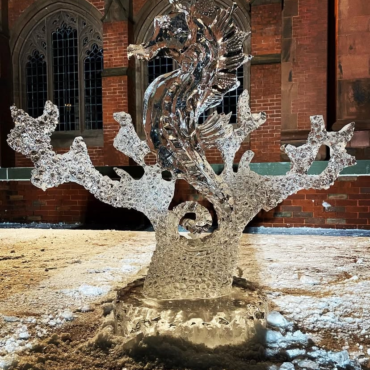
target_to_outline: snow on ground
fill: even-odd
[[[0,369],[9,360],[9,356],[29,348],[53,331],[95,309],[97,305],[114,298],[114,289],[138,277],[148,265],[155,246],[154,234],[147,232],[132,232],[69,230],[39,230],[27,229],[17,230],[1,229],[0,234],[0,316]],[[310,235],[247,235],[242,237],[239,264],[244,278],[260,285],[269,297],[271,309],[281,312],[289,321],[294,323],[316,343],[328,350],[348,350],[351,356],[359,358],[364,364],[370,353],[370,237],[349,237]]]
[[[244,277],[258,283],[266,292],[271,301],[271,306],[278,311],[283,313],[289,320],[298,324],[316,342],[325,344],[329,340],[330,345],[335,345],[335,349],[348,349],[354,356],[367,358],[370,349],[370,238],[313,236],[254,235],[244,237],[242,241],[240,261],[240,267],[244,272]]]

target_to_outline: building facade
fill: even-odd
[[[150,64],[127,59],[127,45],[146,42],[152,34],[154,16],[171,11],[169,0],[1,0],[0,53],[1,57],[0,96],[0,159],[2,168],[19,168],[32,167],[31,162],[19,154],[12,152],[6,143],[6,135],[12,127],[8,106],[14,103],[34,116],[38,116],[46,99],[50,99],[60,107],[61,122],[51,140],[58,154],[66,152],[75,136],[84,136],[94,166],[136,166],[133,161],[114,149],[113,142],[119,127],[113,116],[114,112],[124,111],[131,114],[138,134],[142,136],[142,98],[148,83],[157,75],[174,66],[168,61],[155,61]],[[350,121],[356,121],[356,132],[347,150],[361,160],[370,160],[370,78],[368,42],[370,35],[370,6],[367,0],[237,0],[238,8],[234,19],[239,28],[253,33],[245,47],[254,57],[250,66],[246,66],[238,73],[242,88],[229,94],[220,110],[235,112],[236,100],[244,87],[250,90],[252,112],[266,111],[268,121],[252,134],[243,145],[242,150],[252,150],[255,154],[253,161],[259,163],[287,162],[280,148],[285,144],[299,145],[305,142],[310,128],[309,116],[317,114],[324,115],[328,130],[337,131]],[[94,200],[85,190],[72,183],[44,192],[15,177],[0,183],[0,220],[19,222],[62,222],[142,224],[146,221],[140,216],[124,210],[115,210]],[[326,191],[305,191],[291,197],[274,211],[261,213],[251,224],[269,226],[295,226],[347,228],[370,228],[370,176],[351,176],[341,178],[334,187]],[[174,204],[191,198],[207,204],[205,200],[184,182],[178,181]],[[212,164],[223,163],[218,150],[209,150],[206,156]],[[322,148],[316,160],[326,160],[328,155],[326,148]],[[220,6],[231,6],[232,0],[215,0]],[[147,156],[146,163],[155,163],[155,156]],[[235,161],[240,160],[241,150]]]

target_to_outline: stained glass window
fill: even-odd
[[[88,51],[84,63],[85,98],[85,129],[102,129],[103,125],[102,108],[102,82],[103,60],[103,50],[97,44],[93,44],[91,50]]]
[[[30,115],[35,118],[42,115],[45,102],[47,99],[47,67],[44,55],[39,52],[40,51],[35,50],[28,58],[26,65],[26,88],[27,110]]]
[[[50,99],[58,106],[60,115],[59,123],[56,129],[59,133],[71,131],[101,130],[103,126],[102,101],[102,85],[103,55],[101,29],[98,22],[93,19],[89,21],[87,17],[68,11],[61,10],[48,16],[38,23],[25,42],[22,58],[23,72],[22,73],[26,88],[22,97],[25,107],[30,115],[37,117],[42,114],[46,100]]]
[[[77,30],[63,23],[62,27],[53,32],[52,37],[53,62],[54,102],[59,108],[60,112],[60,123],[57,127],[58,131],[79,130],[79,106],[78,65],[78,47]]]

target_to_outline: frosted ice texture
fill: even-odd
[[[15,127],[9,135],[8,142],[13,149],[31,159],[35,165],[31,180],[34,185],[44,190],[68,182],[77,182],[102,201],[116,207],[133,208],[145,214],[153,224],[156,234],[157,245],[144,286],[144,292],[147,296],[159,299],[212,298],[228,294],[231,288],[233,271],[236,266],[239,239],[246,224],[262,209],[268,211],[292,194],[302,189],[327,189],[332,185],[343,168],[355,164],[355,159],[344,150],[353,135],[354,123],[348,125],[338,132],[327,132],[322,116],[311,116],[311,130],[306,144],[300,147],[288,146],[282,148],[291,160],[291,169],[285,176],[260,176],[249,168],[254,152],[248,151],[242,156],[237,172],[232,169],[235,155],[244,139],[266,121],[265,113],[252,114],[249,105],[249,96],[246,90],[239,99],[237,125],[229,124],[230,115],[213,113],[203,125],[198,124],[198,118],[203,111],[220,103],[227,92],[237,87],[236,69],[251,58],[242,51],[243,42],[248,35],[237,30],[231,18],[235,8],[220,9],[210,0],[204,0],[197,2],[172,0],[174,11],[169,15],[156,18],[153,39],[147,44],[129,46],[129,56],[150,60],[160,54],[175,59],[179,65],[179,69],[156,79],[148,88],[144,101],[144,123],[147,139],[143,142],[136,134],[130,115],[124,112],[115,114],[114,118],[121,126],[114,143],[115,148],[130,157],[145,169],[143,177],[137,180],[121,169],[115,169],[121,181],[115,181],[99,173],[92,165],[86,145],[80,136],[75,139],[68,154],[59,155],[53,151],[50,138],[58,122],[58,108],[50,102],[46,102],[44,114],[36,120],[13,105],[11,109]],[[186,202],[169,211],[177,179],[184,179],[213,204],[218,220],[218,228],[212,233],[201,235],[213,222],[208,210],[195,202]],[[319,175],[306,175],[322,144],[330,148],[331,158],[326,169]],[[205,149],[216,148],[221,152],[225,167],[221,175],[216,174],[206,159]],[[152,166],[145,165],[144,156],[151,152],[156,155],[157,164]],[[187,238],[178,233],[179,223],[190,231]],[[163,169],[172,172],[172,179],[166,182],[162,177]],[[185,216],[190,213],[197,215],[195,221]]]

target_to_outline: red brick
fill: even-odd
[[[325,224],[325,219],[323,218],[309,218],[305,219],[305,224],[313,224],[318,225]]]
[[[282,29],[281,4],[266,4],[268,5],[252,6],[251,20],[252,26],[252,55],[276,54],[281,52],[281,35]]]
[[[274,108],[274,112],[278,113],[274,117],[270,116],[271,104],[271,99],[281,100],[281,69],[279,64],[274,65],[259,65],[251,67],[251,106],[252,112],[257,113],[261,110],[266,111],[268,116],[265,124],[251,134],[251,149],[255,154],[252,162],[271,162],[280,161],[281,115],[281,104]]]
[[[368,222],[368,220],[366,219],[361,219],[355,218],[357,219],[346,219],[346,224],[350,225],[352,224],[356,224],[358,225],[363,224],[367,224]]]
[[[282,211],[292,211],[297,212],[301,211],[302,207],[300,206],[294,206],[282,205],[281,207]]]

